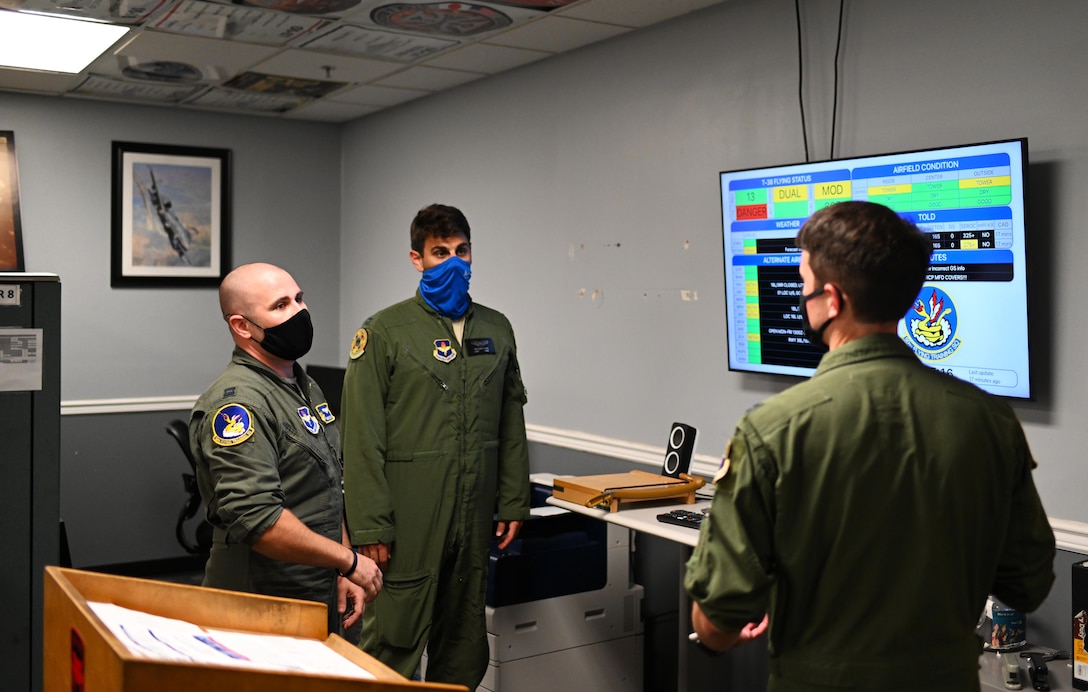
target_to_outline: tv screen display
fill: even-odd
[[[927,365],[973,383],[995,395],[1030,399],[1028,305],[1026,267],[1025,197],[1027,139],[1011,140],[726,172],[720,172],[729,364],[731,370],[810,377],[822,356],[804,337],[798,303],[802,290],[796,233],[814,211],[843,200],[867,200],[888,206],[932,237],[933,252],[927,277],[915,303],[898,324],[898,334]]]

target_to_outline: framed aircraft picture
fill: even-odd
[[[230,253],[230,150],[113,141],[112,147],[112,223],[111,286],[115,288],[132,287],[216,287],[229,269]]]
[[[21,272],[25,270],[23,252],[19,200],[19,191],[13,131],[0,131],[0,271]]]

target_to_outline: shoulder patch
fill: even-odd
[[[254,433],[252,417],[249,411],[244,407],[238,404],[231,403],[222,407],[216,412],[211,421],[213,442],[220,446],[233,446],[241,443],[250,438]]]
[[[727,475],[731,464],[730,457],[732,442],[731,438],[727,443],[727,444],[723,453],[720,466],[713,478],[713,483],[717,484],[719,482]]]
[[[355,360],[363,355],[368,341],[368,332],[366,328],[359,328],[355,334],[352,341],[349,354],[350,359]]]

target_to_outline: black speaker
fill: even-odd
[[[697,432],[695,427],[679,422],[674,422],[671,427],[667,444],[665,457],[661,473],[662,475],[676,478],[683,473],[688,473],[695,448]]]

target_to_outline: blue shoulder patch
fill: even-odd
[[[249,411],[239,404],[231,403],[220,408],[211,419],[213,442],[220,446],[233,446],[241,443],[250,438],[254,433],[252,417]]]

